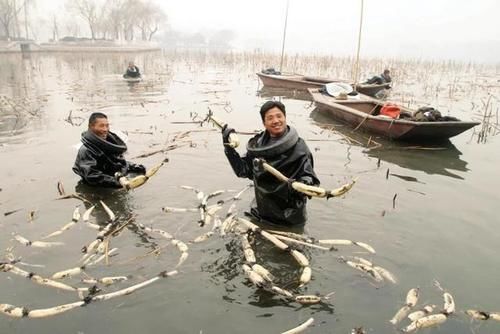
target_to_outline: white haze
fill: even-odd
[[[498,20],[500,9],[500,1],[494,0],[464,1],[460,0],[365,0],[361,57],[395,57],[435,59],[449,59],[467,61],[497,63],[500,52],[500,34]],[[187,33],[205,33],[226,29],[234,31],[235,37],[231,44],[237,50],[249,50],[260,49],[280,53],[286,5],[286,0],[254,0],[250,1],[232,0],[165,0],[156,2],[164,8],[168,18],[168,26],[171,30]],[[360,0],[290,0],[286,46],[286,53],[327,54],[342,56],[355,54],[359,26]],[[54,11],[64,9],[63,1],[38,3],[39,10],[44,10],[47,18],[53,15]]]

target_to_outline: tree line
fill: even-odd
[[[129,40],[139,40],[150,41],[156,33],[167,26],[167,16],[161,7],[151,0],[66,0],[63,13],[51,13],[47,18],[45,14],[45,22],[50,28],[52,39],[57,40],[64,36],[81,37],[88,37],[93,40],[98,39]],[[15,39],[36,39],[36,31],[32,28],[36,25],[34,15],[37,11],[37,0],[0,0],[0,38],[8,40]],[[88,29],[88,35],[82,34],[81,30]]]

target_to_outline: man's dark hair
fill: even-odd
[[[103,113],[99,112],[95,112],[90,115],[90,116],[88,125],[90,126],[95,124],[97,119],[99,118],[103,118],[107,119],[107,116]]]
[[[285,105],[282,103],[278,101],[267,101],[261,106],[260,113],[263,122],[265,118],[265,113],[271,109],[275,107],[276,107],[283,112],[283,113],[286,117],[286,112]]]

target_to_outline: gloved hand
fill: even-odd
[[[294,192],[295,192],[297,191],[293,188],[292,183],[296,182],[298,181],[292,178],[290,178],[287,180],[288,190],[293,193]]]
[[[292,178],[289,178],[287,182],[288,190],[288,192],[290,196],[295,198],[296,197],[301,197],[304,195],[300,192],[299,192],[293,188],[292,183],[297,182],[299,182],[298,181]]]
[[[140,164],[130,164],[128,170],[131,172],[143,175],[146,173],[146,168],[144,165]]]
[[[258,172],[263,172],[264,170],[263,164],[265,161],[264,159],[258,158],[254,158],[252,162],[253,164],[254,169]]]
[[[235,133],[236,131],[232,128],[228,127],[228,126],[226,123],[221,130],[223,142],[223,144],[228,144],[229,142],[229,137],[231,133]]]
[[[120,172],[116,172],[114,175],[114,176],[119,183],[126,189],[130,189],[129,182],[127,178],[128,177],[122,176],[124,175]]]

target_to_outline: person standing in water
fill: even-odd
[[[313,157],[304,140],[300,138],[295,128],[288,126],[286,120],[286,110],[283,103],[276,101],[267,101],[261,106],[260,113],[265,130],[250,139],[247,145],[247,152],[245,156],[241,157],[236,150],[228,145],[229,135],[236,131],[226,125],[222,130],[222,136],[225,149],[225,154],[233,170],[238,177],[251,179],[254,183],[255,193],[255,201],[249,214],[262,222],[287,226],[298,225],[304,225],[307,219],[306,205],[307,201],[307,196],[294,190],[290,185],[294,180],[309,185],[319,186],[320,182],[314,171]],[[254,159],[262,159],[291,179],[288,183],[282,182],[261,168],[259,163],[255,163]]]
[[[129,61],[128,67],[125,74],[122,76],[125,78],[139,78],[141,75],[138,67],[131,61],[130,63]]]
[[[88,130],[82,133],[81,140],[83,145],[80,147],[72,170],[79,175],[84,183],[93,186],[113,188],[121,188],[123,185],[120,179],[129,173],[138,174],[146,174],[146,168],[142,165],[133,163],[125,160],[123,156],[127,149],[125,142],[116,134],[110,131],[108,119],[106,115],[100,112],[96,112],[91,114],[88,125]]]

